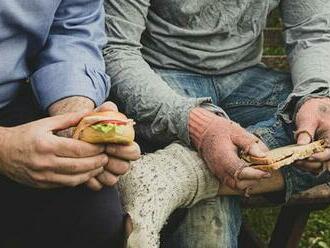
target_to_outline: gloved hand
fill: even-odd
[[[189,131],[192,142],[199,152],[211,171],[221,182],[234,189],[245,190],[254,186],[260,179],[271,177],[270,173],[248,167],[246,162],[240,159],[239,152],[243,152],[255,156],[261,157],[265,156],[264,152],[268,150],[266,146],[262,141],[252,134],[251,134],[234,122],[214,114],[202,108],[195,108],[190,112],[189,119]]]

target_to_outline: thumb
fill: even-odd
[[[307,112],[299,111],[299,112],[296,119],[296,127],[297,129],[295,133],[295,138],[297,142],[297,144],[308,144],[313,141],[318,124],[317,120],[309,113]]]
[[[118,112],[118,108],[116,104],[112,102],[108,101],[106,102],[105,102],[94,110],[96,112],[109,111],[113,111]]]
[[[259,142],[257,142],[253,144],[252,145],[249,150],[250,151],[248,151],[250,155],[257,157],[265,157],[266,155],[265,153],[270,150],[268,148],[260,139]]]
[[[240,132],[236,135],[235,136],[233,141],[235,145],[241,149],[245,154],[250,154],[254,156],[260,157],[264,157],[265,156],[265,152],[269,150],[268,149],[266,145],[254,135],[250,133],[243,129],[242,128],[242,132]]]
[[[52,117],[50,117],[43,119],[43,127],[50,131],[54,131],[63,130],[77,125],[80,121],[86,114],[87,113],[80,113],[74,112],[76,113],[69,113]]]

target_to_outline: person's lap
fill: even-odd
[[[2,176],[0,178],[0,194],[2,199],[0,206],[0,247],[117,247],[121,247],[123,239],[123,216],[118,195],[117,190],[113,188],[106,188],[99,192],[94,192],[83,186],[75,188],[60,189],[52,190],[38,190],[20,185]],[[31,121],[44,117],[35,104],[29,87],[25,86],[15,102],[6,108],[0,111],[0,126],[12,126],[25,123]]]
[[[278,108],[285,100],[292,89],[290,74],[267,69],[262,64],[242,71],[222,76],[207,76],[183,71],[171,70],[156,70],[169,85],[181,95],[192,97],[211,97],[213,102],[221,107],[226,111],[230,118],[257,135],[271,148],[282,146],[293,143],[293,128],[282,122],[277,116]],[[190,209],[179,226],[168,238],[169,247],[237,247],[236,239],[239,231],[240,221],[240,214],[237,199],[232,197],[217,197],[219,198],[203,201]],[[292,194],[306,189],[322,182],[315,176],[310,173],[302,171],[293,167],[287,167],[282,170],[286,183],[286,195],[287,199]],[[211,236],[205,235],[205,230],[216,235]],[[213,216],[208,219],[204,216]],[[225,201],[230,202],[230,204],[223,203]]]

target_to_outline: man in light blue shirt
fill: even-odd
[[[117,180],[118,175],[127,171],[127,158],[139,157],[138,146],[134,144],[133,154],[124,149],[92,145],[79,141],[54,135],[59,130],[67,129],[77,124],[83,115],[75,112],[92,111],[104,102],[110,89],[110,81],[106,74],[102,53],[105,42],[103,0],[54,0],[50,1],[32,0],[1,0],[0,5],[0,193],[1,200],[0,209],[0,247],[120,247],[122,239],[122,214],[116,190],[110,187],[102,189],[102,185],[112,186]],[[109,102],[102,105],[101,109],[116,108]],[[100,191],[95,193],[86,187]],[[67,188],[79,185],[87,185],[74,188]]]

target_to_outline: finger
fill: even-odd
[[[50,131],[56,131],[66,129],[77,125],[80,121],[86,114],[87,113],[80,113],[74,112],[76,113],[69,113],[46,118],[40,120],[41,127]]]
[[[241,128],[241,132],[235,135],[233,141],[235,145],[241,149],[244,153],[253,155],[259,157],[263,157],[266,155],[265,154],[264,150],[267,149],[263,143],[254,135],[249,133],[245,130]]]
[[[50,172],[44,173],[39,176],[38,182],[43,184],[60,185],[70,187],[74,187],[87,182],[87,181],[103,172],[103,168],[98,168],[98,169],[84,173],[75,175],[67,175],[55,174]]]
[[[297,141],[297,144],[304,145],[304,144],[308,144],[312,142],[314,138],[313,139],[315,131],[316,130],[312,131],[312,133],[309,132],[311,131],[303,131],[299,133],[296,137]]]
[[[97,155],[104,152],[105,148],[104,145],[101,145],[91,144],[83,141],[72,139],[61,137],[56,137],[53,141],[53,150],[56,155],[62,157],[78,158],[89,157]]]
[[[68,158],[56,157],[51,167],[47,167],[47,169],[52,171],[58,174],[71,175],[86,173],[92,171],[96,169],[102,168],[107,165],[108,161],[108,157],[104,154],[101,154],[93,157],[79,158]]]
[[[122,175],[126,173],[129,170],[130,166],[129,162],[125,160],[118,159],[113,157],[109,157],[109,160],[106,166],[105,165],[105,170],[113,174],[118,175]]]
[[[249,154],[253,156],[260,157],[265,157],[265,153],[270,150],[268,148],[261,140],[259,142],[252,144],[252,145],[249,150]]]
[[[116,157],[125,160],[136,160],[140,158],[141,157],[141,153],[140,148],[138,144],[134,142],[130,145],[123,145],[113,144],[107,145],[106,149],[106,153],[111,156],[114,157]]]
[[[319,169],[323,167],[323,162],[316,161],[314,162],[306,160],[301,160],[303,161],[299,161],[295,162],[295,166],[296,166],[301,169],[303,169],[309,171],[316,171],[321,170]]]
[[[317,120],[313,115],[315,113],[312,113],[306,109],[301,108],[297,115],[296,120],[296,129],[297,127],[296,136],[297,144],[306,144],[310,143],[314,139],[316,130],[318,125],[318,121]]]
[[[86,183],[86,186],[92,190],[95,191],[100,191],[103,187],[101,183],[95,178],[93,178],[89,179]]]
[[[237,190],[241,190],[243,191],[254,186],[258,183],[258,180],[237,180],[229,175],[227,174],[224,179],[224,184],[231,188],[232,189]]]
[[[322,152],[317,153],[312,155],[309,160],[318,161],[324,162],[330,160],[330,149],[328,148],[326,149]]]
[[[238,179],[243,180],[257,180],[265,178],[269,178],[271,177],[271,173],[257,169],[255,169],[251,167],[247,167],[242,170],[242,172],[238,175]]]
[[[97,176],[97,180],[104,185],[108,186],[112,187],[111,186],[115,185],[118,181],[118,177],[107,171],[104,171],[104,172]]]
[[[326,161],[325,163],[324,161],[323,168],[324,169],[328,169],[326,170],[330,171],[330,161]]]
[[[252,188],[257,185],[259,181],[257,180],[239,180],[236,185],[237,189],[244,191],[245,190],[248,188]]]
[[[118,112],[118,108],[116,104],[112,102],[108,101],[104,103],[98,107],[94,110],[95,112],[110,111],[114,111]]]

